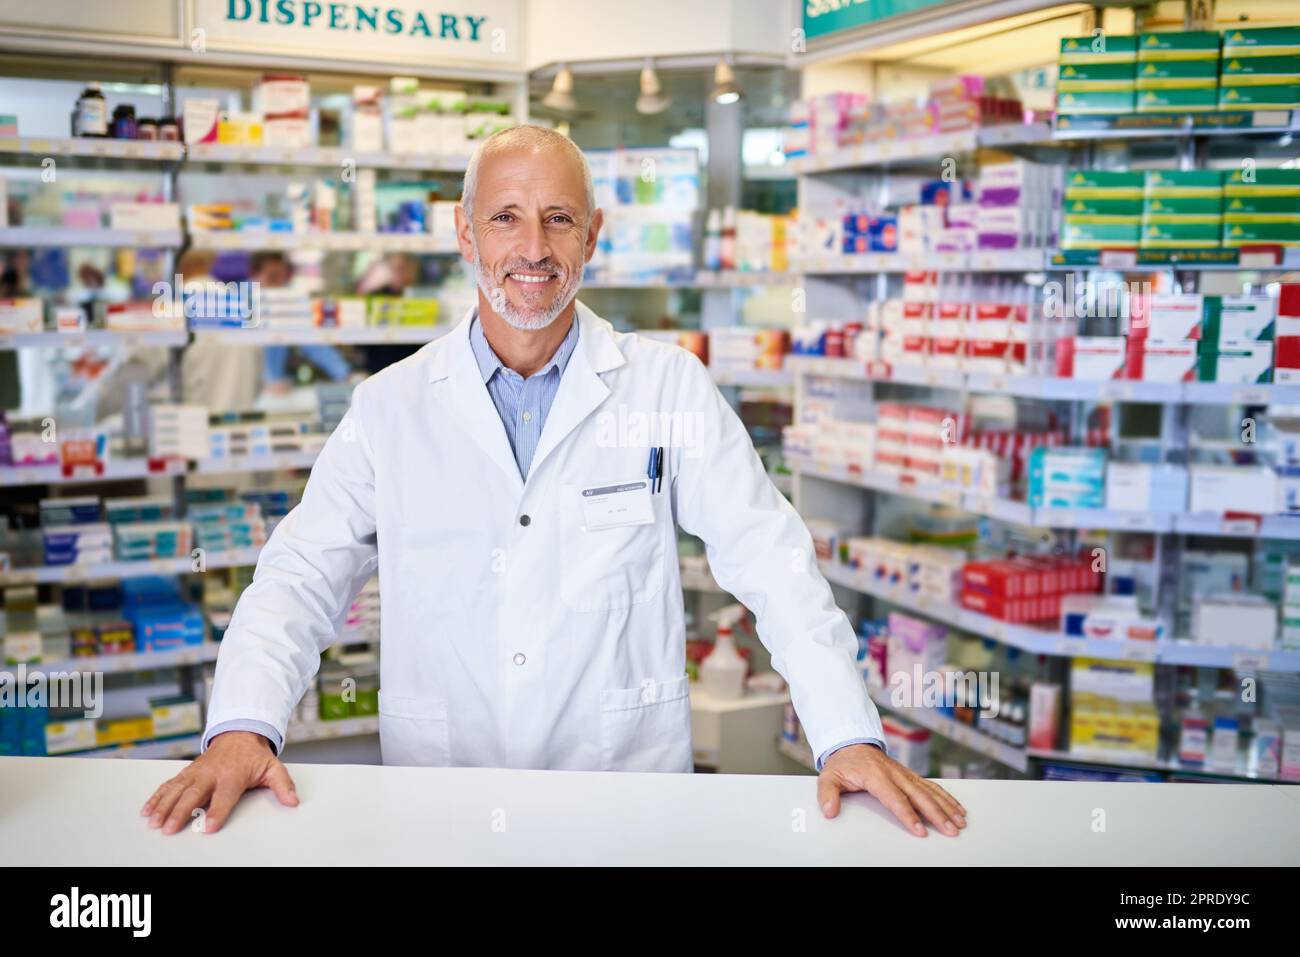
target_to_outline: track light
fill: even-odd
[[[736,80],[731,66],[725,56],[716,65],[714,73],[714,85],[711,95],[716,103],[725,105],[735,103],[742,99],[743,92]]]
[[[567,65],[562,65],[555,77],[551,89],[542,100],[542,105],[555,110],[570,112],[577,110],[577,103],[573,93],[573,74]]]
[[[640,74],[640,94],[636,102],[636,108],[639,113],[649,115],[657,114],[664,111],[671,103],[671,98],[662,93],[662,89],[651,59],[648,59]]]

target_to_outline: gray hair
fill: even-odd
[[[540,126],[524,124],[512,127],[496,132],[478,144],[469,160],[464,177],[461,204],[467,217],[472,216],[472,208],[476,193],[479,165],[486,154],[518,145],[562,151],[577,161],[582,171],[587,207],[587,217],[589,222],[596,209],[593,180],[586,157],[573,140],[558,131]]]

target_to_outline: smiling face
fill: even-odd
[[[456,212],[461,254],[474,265],[481,294],[480,303],[516,329],[533,330],[546,328],[570,306],[580,286],[584,266],[593,254],[602,218],[599,210],[589,210],[581,159],[572,151],[522,133],[517,139],[506,139],[486,150],[480,158],[469,216],[459,207]]]

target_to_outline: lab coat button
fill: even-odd
[[[517,666],[521,666],[525,664],[526,660],[526,656],[522,653],[516,653],[513,657],[513,661]]]
[[[529,515],[525,514],[520,516],[519,521],[520,525],[526,527],[530,525],[531,519]]]

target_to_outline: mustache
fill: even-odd
[[[533,262],[521,259],[514,259],[498,268],[498,272],[501,278],[511,273],[523,272],[547,273],[557,276],[565,274],[563,266],[548,257],[542,260]]]

